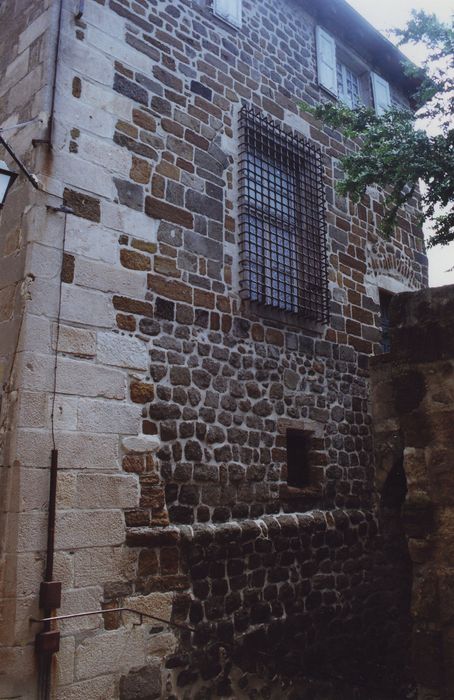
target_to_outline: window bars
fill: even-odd
[[[279,124],[254,109],[244,106],[240,113],[239,203],[240,207],[240,280],[242,297],[267,307],[281,310],[320,322],[328,321],[327,263],[324,184],[321,152],[300,136],[283,131]]]

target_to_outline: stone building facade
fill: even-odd
[[[397,696],[405,680],[403,652],[408,626],[408,564],[377,510],[368,386],[368,357],[380,350],[382,335],[380,295],[425,287],[427,270],[416,198],[401,216],[393,239],[384,242],[377,231],[383,211],[380,193],[370,190],[358,206],[337,196],[338,158],[356,145],[318,123],[297,105],[337,96],[385,108],[384,102],[406,105],[414,86],[403,74],[397,52],[344,2],[246,0],[241,4],[198,0],[87,1],[83,3],[32,1],[1,4],[2,128],[28,123],[3,133],[43,185],[39,192],[19,178],[0,214],[0,368],[3,387],[0,432],[2,455],[1,583],[3,622],[1,632],[0,697],[39,698],[43,659],[35,654],[40,585],[45,565],[51,449],[59,450],[54,579],[62,583],[61,615],[127,607],[171,621],[171,625],[119,611],[61,621],[59,652],[53,655],[51,683],[56,699],[249,696],[252,686],[269,690],[269,675],[343,678],[361,685],[386,683]],[[311,245],[301,252],[298,239],[287,239],[283,222],[292,213]]]

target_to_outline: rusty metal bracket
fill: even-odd
[[[195,628],[167,620],[154,615],[130,608],[126,607],[119,607],[117,608],[112,608],[69,614],[48,617],[39,619],[32,617],[29,618],[31,623],[49,623],[54,621],[58,621],[93,615],[101,614],[103,615],[118,612],[129,612],[138,615],[140,619],[138,623],[133,623],[139,625],[143,624],[143,619],[146,618],[186,631],[195,632]]]

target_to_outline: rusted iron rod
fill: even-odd
[[[145,617],[186,631],[195,632],[195,628],[167,620],[154,615],[130,608],[126,607],[121,607],[117,608],[110,608],[84,612],[47,617],[38,619],[31,616],[30,621],[36,623],[49,623],[53,621],[57,621],[93,615],[117,612],[129,612],[139,615],[142,623],[142,618]]]

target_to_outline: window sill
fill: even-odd
[[[320,498],[323,494],[323,488],[319,485],[314,485],[310,486],[300,487],[291,486],[287,484],[283,484],[280,488],[280,496],[282,500],[292,500],[304,498],[306,497],[311,498]]]
[[[235,30],[238,31],[242,28],[242,23],[237,23],[219,14],[215,11],[213,9],[212,14],[212,15],[230,28]]]
[[[314,336],[321,336],[328,324],[302,317],[284,310],[264,306],[255,302],[246,299],[242,299],[241,306],[241,310],[244,316],[250,320],[258,321],[267,320],[275,322],[282,327],[289,327],[297,331],[304,330]]]
[[[294,487],[287,484],[282,484],[280,488],[280,501],[283,505],[285,511],[294,512],[309,510],[320,507],[323,497],[323,490],[320,485],[301,487]]]

